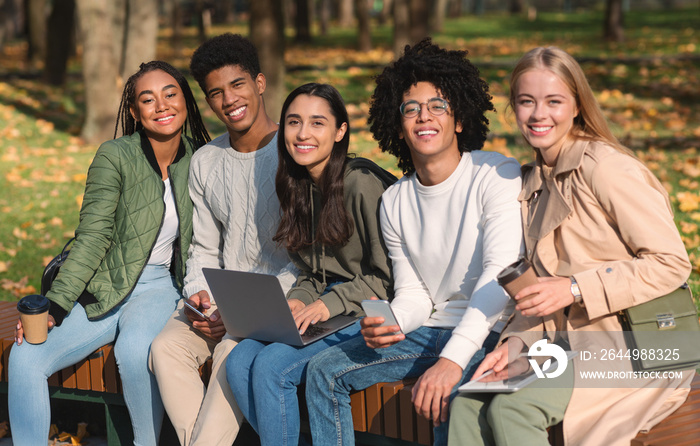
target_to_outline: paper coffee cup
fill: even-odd
[[[50,306],[50,302],[45,296],[39,295],[29,295],[21,299],[17,305],[24,333],[24,337],[26,341],[32,344],[39,344],[45,342],[47,338],[48,328],[48,311]]]
[[[497,280],[500,286],[504,288],[511,297],[513,297],[522,289],[527,286],[538,283],[537,276],[530,262],[526,258],[522,258],[505,268],[502,272],[497,275]],[[520,301],[525,301],[534,295],[529,295],[520,299]]]

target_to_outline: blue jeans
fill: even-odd
[[[314,446],[329,445],[354,445],[354,433],[350,402],[350,391],[365,389],[379,382],[390,382],[408,378],[417,378],[438,361],[440,353],[452,335],[452,329],[429,327],[422,326],[406,335],[404,340],[384,349],[369,349],[362,337],[355,338],[319,353],[309,363],[307,373],[306,396],[312,437]],[[495,347],[499,337],[499,333],[491,332],[465,369],[460,384],[470,378],[485,355]],[[447,445],[447,423],[441,423],[434,431],[435,445]],[[451,399],[457,395],[456,385],[451,395]]]
[[[297,386],[305,381],[307,363],[316,354],[334,345],[358,336],[360,328],[359,321],[352,325],[304,347],[295,347],[280,343],[267,344],[256,340],[246,339],[239,343],[228,356],[226,366],[228,382],[239,406],[247,420],[260,436],[262,445],[285,446],[296,446],[300,439],[300,419]]]
[[[133,292],[117,306],[97,320],[88,320],[84,309],[80,304],[76,304],[61,325],[50,330],[47,341],[42,344],[30,344],[25,341],[20,345],[13,345],[9,360],[9,391],[8,401],[13,442],[15,446],[46,444],[50,426],[50,409],[47,379],[54,373],[82,360],[99,347],[115,341],[114,353],[121,377],[124,397],[132,422],[135,445],[157,445],[164,411],[155,378],[148,370],[148,358],[151,341],[160,331],[174,310],[178,300],[181,296],[167,268],[148,265],[144,270]]]

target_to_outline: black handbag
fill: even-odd
[[[635,371],[663,371],[695,369],[700,365],[700,324],[697,311],[689,286],[686,284],[668,294],[619,312],[619,317],[625,339]]]
[[[49,290],[61,267],[67,258],[70,251],[68,248],[71,243],[76,239],[73,236],[65,245],[61,253],[52,259],[47,265],[44,270],[41,281],[41,295],[45,295]]]

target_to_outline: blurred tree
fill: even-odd
[[[206,4],[205,0],[195,0],[195,10],[197,18],[198,31],[198,35],[200,42],[204,42],[207,39],[211,25],[211,11],[207,4]]]
[[[607,0],[606,5],[606,9],[604,25],[604,39],[608,41],[620,42],[624,40],[623,12],[622,7],[622,0]]]
[[[430,30],[429,26],[431,14],[430,3],[423,0],[409,0],[410,16],[410,33],[411,43],[414,44],[426,37],[430,35]]]
[[[353,0],[338,0],[339,4],[339,16],[338,21],[340,27],[350,27],[353,23]]]
[[[49,84],[55,86],[60,86],[65,83],[68,60],[72,52],[74,46],[75,0],[54,0],[52,9],[47,21],[47,31],[45,34],[46,41],[44,77]]]
[[[513,15],[519,14],[523,12],[524,7],[523,0],[509,0],[509,13]]]
[[[391,16],[393,5],[393,0],[383,0],[382,4],[382,8],[378,17],[378,22],[381,24],[385,24],[386,22]]]
[[[358,49],[363,52],[370,51],[372,48],[370,22],[370,14],[369,5],[367,0],[355,0],[355,9],[357,14],[358,24]]]
[[[158,0],[126,0],[126,18],[123,36],[123,47],[121,51],[121,63],[120,68],[121,76],[125,80],[132,74],[138,70],[140,64],[155,59],[157,42],[158,26]]]
[[[285,50],[283,0],[255,0],[250,3],[250,37],[258,51],[262,71],[266,78],[265,104],[268,115],[277,122],[280,116],[283,100],[286,94],[284,82],[285,72],[284,54]]]
[[[295,32],[295,41],[302,43],[311,42],[311,30],[310,32],[311,15],[310,0],[295,0],[296,9],[294,14]]]
[[[15,0],[0,0],[0,47],[1,49],[6,39],[14,37],[21,31],[22,25],[21,14],[19,2]]]
[[[47,36],[46,30],[47,26],[47,5],[46,0],[27,0],[25,4],[26,12],[28,47],[28,59],[33,65],[37,65],[46,58]]]
[[[85,95],[86,113],[81,135],[87,142],[98,143],[113,138],[114,124],[122,86],[119,76],[119,69],[120,61],[119,54],[115,54],[113,27],[112,19],[116,16],[111,0],[77,0],[76,4],[80,30],[80,37],[83,47],[83,60],[82,67],[85,86]]]
[[[404,46],[411,44],[410,27],[411,23],[410,18],[409,0],[393,0],[393,17],[394,21],[393,36],[393,51],[396,58],[400,57],[404,50]]]
[[[158,28],[158,0],[76,0],[77,11],[83,54],[82,66],[85,89],[85,103],[86,113],[81,135],[88,142],[99,143],[112,138],[118,105],[125,78],[137,71],[139,64],[155,58],[156,41]]]
[[[320,14],[320,32],[322,36],[326,36],[328,32],[328,28],[331,17],[331,4],[330,0],[320,0],[319,4]]]
[[[430,28],[432,32],[442,32],[443,30],[445,18],[449,4],[449,0],[437,0],[434,4],[434,8],[432,12],[432,24]]]

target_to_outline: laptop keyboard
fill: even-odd
[[[307,337],[314,337],[323,334],[331,330],[329,328],[316,325],[309,325],[306,330],[302,336]]]

